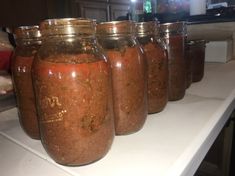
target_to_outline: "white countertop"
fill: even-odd
[[[150,176],[190,176],[194,174],[212,144],[228,119],[235,106],[235,60],[225,64],[214,64],[212,63],[206,64],[205,76],[201,82],[193,84],[187,91],[185,98],[179,101],[169,102],[167,106],[163,112],[149,116],[142,130],[132,135],[116,137],[111,149],[104,158],[92,164],[79,167],[67,167],[56,164],[52,160],[46,153],[39,141],[33,140],[26,136],[20,127],[18,120],[16,108],[0,113],[0,166],[1,176],[3,171],[3,176],[36,176],[35,172],[42,176],[53,175],[59,176],[64,172],[63,176],[71,175],[72,176],[113,176],[130,175],[141,176],[145,175]]]

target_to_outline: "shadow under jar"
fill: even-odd
[[[206,41],[204,40],[193,40],[192,42],[191,40],[190,51],[190,55],[192,62],[192,80],[193,82],[197,82],[201,81],[204,75],[204,71],[205,55]]]
[[[66,18],[64,19],[51,19],[41,22],[40,27],[43,39],[42,45],[35,58],[32,71],[33,72],[34,84],[41,134],[42,144],[50,156],[58,163],[71,166],[91,163],[101,158],[107,153],[111,146],[114,136],[114,127],[112,99],[110,69],[105,57],[97,45],[95,34],[95,22],[91,20],[81,19]]]
[[[168,59],[169,81],[168,86],[169,91],[168,93],[169,101],[174,101],[179,100],[183,98],[185,94],[186,84],[186,78],[185,55],[184,51],[185,39],[186,24],[183,22],[177,22],[175,23],[169,23],[161,24],[160,27],[161,36],[164,40],[167,48],[168,54]]]
[[[17,44],[11,63],[12,76],[16,95],[19,118],[21,126],[28,136],[34,139],[40,139],[37,115],[35,102],[35,98],[33,88],[32,82],[31,69],[34,58],[34,56],[37,52],[40,47],[41,43],[41,35],[38,26],[24,26],[16,28],[15,33],[16,44]]]
[[[157,33],[159,29],[159,23],[156,21],[153,21],[149,22],[145,22],[137,23],[137,29],[136,31],[137,39],[142,46],[144,50],[147,62],[147,71],[148,79],[147,77],[148,89],[148,113],[156,113],[162,111],[166,105],[168,101],[168,69],[167,52],[165,48],[164,47],[163,42],[157,34]]]
[[[112,83],[114,103],[114,114],[116,134],[119,135],[124,135],[136,132],[140,130],[143,126],[147,116],[147,88],[146,61],[143,54],[143,51],[140,46],[137,42],[135,36],[134,37],[135,26],[134,22],[130,21],[116,21],[112,22],[108,22],[102,23],[97,25],[97,33],[99,42],[106,52],[109,61],[112,69]]]

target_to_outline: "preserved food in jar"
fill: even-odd
[[[33,89],[31,73],[31,68],[34,58],[35,53],[37,52],[40,47],[41,43],[41,35],[38,26],[21,26],[23,27],[18,27],[15,31],[17,46],[13,56],[11,68],[12,70],[13,81],[16,94],[17,104],[19,115],[19,119],[22,127],[28,136],[34,139],[40,139],[38,124],[37,114],[36,110],[34,93]]]
[[[160,29],[161,27],[161,36],[164,38],[166,45],[168,53],[168,62],[169,78],[169,82],[168,84],[169,88],[169,93],[168,91],[169,100],[172,101],[179,100],[183,98],[185,94],[186,84],[186,79],[185,56],[184,52],[185,38],[185,23],[183,22],[178,22],[174,23],[169,23],[161,24]]]
[[[190,41],[191,42],[187,42],[185,46],[185,56],[186,72],[186,88],[189,88],[192,82],[192,58],[191,54],[190,45],[192,45],[192,42]]]
[[[206,48],[205,42],[206,44],[205,40],[194,40],[192,45],[190,45],[190,51],[191,49],[190,56],[192,60],[192,80],[193,82],[197,82],[201,81],[204,75],[204,71],[205,55],[205,46]]]
[[[105,57],[97,45],[95,35],[95,24],[93,20],[67,18],[69,19],[63,19],[45,20],[39,25],[44,39],[41,48],[38,53],[33,64],[34,85],[41,133],[41,138],[43,145],[51,157],[57,162],[64,165],[84,165],[95,161],[103,157],[108,151],[111,146],[114,135],[114,129],[111,82],[110,69]]]
[[[148,113],[154,113],[162,111],[166,105],[168,101],[168,71],[167,52],[164,47],[163,44],[162,40],[160,38],[157,34],[159,29],[159,24],[160,23],[156,22],[151,21],[153,22],[145,22],[137,23],[137,38],[139,42],[142,46],[145,52],[147,63],[147,72],[148,78],[147,76],[148,94]]]
[[[147,93],[146,70],[146,64],[142,49],[140,47],[137,43],[134,34],[135,27],[133,22],[129,21],[121,21],[119,22],[107,22],[97,25],[97,33],[99,42],[106,52],[112,69],[112,83],[114,103],[114,114],[116,134],[119,135],[123,135],[133,133],[141,129],[146,119],[147,115]]]

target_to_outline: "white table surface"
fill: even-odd
[[[163,112],[149,116],[142,130],[132,135],[116,137],[111,149],[104,158],[92,164],[79,167],[67,167],[56,164],[46,153],[39,141],[30,139],[22,130],[19,124],[16,108],[0,113],[0,170],[2,176],[35,176],[35,172],[43,176],[52,175],[60,176],[62,172],[64,176],[70,175],[73,176],[119,176],[123,175],[148,176],[190,176],[194,174],[212,144],[228,119],[235,106],[235,60],[225,64],[218,64],[212,63],[206,64],[205,75],[202,81],[198,83],[194,83],[187,91],[186,96],[182,100],[168,103],[167,106]],[[20,175],[19,172],[24,173]]]
[[[19,176],[70,176],[66,172],[47,161],[28,151],[24,148],[20,146],[8,139],[1,135],[0,136],[0,175],[3,176],[12,176],[16,175]]]

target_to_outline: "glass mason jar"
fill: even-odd
[[[185,94],[186,84],[186,79],[185,56],[184,49],[185,41],[186,35],[185,37],[186,26],[184,22],[178,22],[174,23],[169,23],[161,24],[160,28],[161,32],[161,36],[164,38],[166,45],[168,53],[168,60],[169,80],[169,84],[168,82],[169,90],[169,100],[172,101],[179,100],[183,98]]]
[[[97,34],[99,42],[106,52],[109,61],[111,65],[112,71],[112,78],[114,105],[114,114],[116,134],[119,135],[123,135],[133,133],[141,129],[146,119],[147,115],[147,88],[146,61],[144,57],[143,52],[135,37],[135,26],[134,22],[130,21],[114,21],[112,22],[105,22],[97,25]]]
[[[31,69],[34,58],[35,53],[37,52],[40,47],[41,43],[41,35],[38,26],[22,26],[17,28],[14,32],[17,45],[13,56],[11,64],[12,76],[16,95],[19,118],[21,125],[23,129],[27,135],[34,139],[40,139],[40,135],[39,132],[37,115],[35,103],[35,98],[33,89],[31,73]]]
[[[192,82],[192,59],[190,46],[194,43],[191,41],[187,41],[189,42],[185,43],[185,55],[186,71],[186,88],[189,88]]]
[[[197,82],[201,81],[204,75],[204,71],[205,55],[206,41],[204,40],[193,40],[191,45],[190,46],[190,56],[192,60],[192,80],[193,82]]]
[[[108,151],[111,146],[114,136],[114,129],[111,82],[110,68],[104,55],[97,44],[95,34],[95,22],[87,19],[80,19],[67,18],[63,19],[49,19],[41,22],[40,27],[43,39],[42,45],[35,58],[32,71],[40,126],[42,143],[49,155],[58,163],[65,165],[84,165],[95,161],[103,157]]]
[[[154,113],[162,111],[166,105],[168,101],[168,69],[167,52],[162,41],[158,35],[157,34],[157,33],[159,29],[159,23],[156,21],[152,21],[150,22],[141,22],[136,24],[137,26],[137,30],[136,32],[138,41],[142,46],[144,50],[146,56],[147,64],[147,70],[148,78],[147,76],[148,90],[148,113]]]

